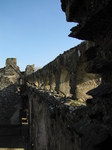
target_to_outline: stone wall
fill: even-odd
[[[29,129],[31,145],[36,149],[41,150],[48,149],[48,150],[52,149],[57,150],[70,150],[74,149],[77,150],[81,149],[82,144],[80,143],[85,139],[80,137],[80,128],[83,128],[83,123],[86,124],[86,120],[89,127],[89,124],[94,131],[94,126],[90,123],[92,120],[90,116],[91,112],[91,108],[87,106],[86,100],[92,98],[92,96],[85,94],[90,90],[95,88],[101,83],[101,79],[100,75],[87,73],[85,72],[85,68],[88,62],[86,57],[87,49],[93,47],[94,43],[86,41],[75,47],[67,51],[60,55],[54,60],[36,72],[31,74],[26,77],[27,91],[29,102],[29,123],[30,129]],[[85,126],[83,130],[87,130]],[[88,134],[83,136],[88,136],[89,132]],[[90,150],[90,146],[89,148],[88,150]]]
[[[105,122],[107,121],[107,106],[111,105],[111,100],[107,99],[106,100],[108,101],[103,101],[92,99],[94,100],[88,100],[86,106],[82,103],[80,103],[76,100],[74,100],[57,96],[52,93],[49,92],[41,89],[41,90],[35,88],[35,86],[32,86],[28,84],[27,89],[28,96],[29,102],[29,111],[30,117],[29,115],[30,136],[30,140],[32,147],[35,150],[47,150],[45,149],[54,150],[94,150],[98,150],[102,149],[103,150],[110,147],[111,145],[111,138],[109,135],[111,131],[110,120],[109,122]],[[111,114],[111,110],[108,114],[108,115]]]
[[[12,118],[15,113],[20,110],[20,106],[21,100],[19,89],[19,84],[20,70],[17,64],[16,58],[8,58],[6,61],[6,65],[5,67],[0,69],[0,75],[1,73],[0,80],[0,125],[7,125],[16,124],[20,124],[19,119],[19,114],[17,114],[16,118]]]
[[[111,43],[112,19],[111,11],[112,7],[112,2],[109,0],[101,0],[100,2],[96,0],[89,1],[75,0],[61,0],[62,4],[62,9],[66,15],[67,21],[77,22],[79,24],[77,26],[72,28],[69,36],[85,40],[89,40],[80,45],[66,52],[58,57],[52,62],[51,62],[44,67],[42,69],[31,75],[27,76],[27,87],[29,99],[30,117],[30,127],[31,142],[34,149],[63,150],[103,150],[107,149],[111,150],[112,148],[111,144],[112,140],[112,102],[111,67],[111,49],[112,41]]]
[[[0,84],[1,82],[0,90],[1,90],[11,85],[16,83],[17,85],[18,81],[18,80],[20,76],[20,70],[18,66],[17,67],[17,63],[16,58],[7,58],[6,62],[6,66],[5,67],[0,69]]]
[[[27,65],[25,70],[25,74],[26,76],[33,73],[34,71],[34,64],[32,65]]]
[[[112,92],[111,81],[112,83],[111,70],[112,63],[111,61],[112,53],[111,48],[112,50],[112,33],[111,35],[112,29],[112,16],[111,12],[112,6],[112,1],[110,0],[101,0],[100,2],[96,0],[89,1],[89,0],[85,1],[79,0],[73,0],[67,1],[61,0],[62,6],[62,8],[66,15],[67,19],[67,21],[77,22],[78,24],[77,26],[72,28],[69,36],[77,38],[94,42],[94,45],[87,50],[85,54],[88,62],[85,70],[89,73],[96,73],[100,75],[102,80],[100,86],[94,89],[89,92],[86,93],[90,95],[94,98],[91,100],[87,100],[87,102],[88,106],[92,106],[92,110],[90,111],[94,114],[93,116],[94,120],[93,121],[93,125],[95,125],[94,132],[90,127],[86,129],[91,132],[90,133],[88,140],[89,142],[87,146],[86,141],[87,143],[87,139],[85,135],[85,143],[83,143],[82,149],[89,149],[88,147],[91,145],[91,142],[93,140],[93,147],[91,146],[90,149],[108,149],[112,149],[112,146],[109,147],[110,144],[109,144],[112,140],[111,128],[109,127],[112,127],[111,119],[112,121],[112,116],[110,112],[112,112]],[[98,142],[94,144],[95,140],[93,139],[98,139]],[[103,136],[99,136],[101,131]],[[86,143],[86,147],[84,147],[84,146]],[[94,124],[97,122],[97,125]],[[94,138],[91,137],[94,135]]]
[[[65,150],[74,149],[74,148],[74,142],[77,143],[77,147],[75,147],[76,150],[78,150],[79,143],[78,137],[74,139],[75,132],[71,130],[71,123],[70,123],[72,115],[68,113],[70,108],[63,104],[63,107],[61,103],[62,101],[62,99],[60,99],[60,103],[53,95],[50,97],[49,98],[49,94],[44,92],[33,89],[31,87],[27,89],[32,93],[30,96],[29,94],[30,108],[31,106],[30,110],[32,115],[30,122],[31,130],[30,128],[31,140],[32,145],[35,150],[47,150],[45,149],[54,150]],[[32,90],[35,92],[31,92]],[[66,113],[66,117],[65,115]]]
[[[0,126],[5,125],[20,125],[21,123],[20,115],[20,111],[23,109],[22,106],[23,100],[21,99],[25,97],[21,95],[21,90],[24,95],[24,87],[22,87],[22,86],[24,83],[24,77],[26,73],[22,73],[17,65],[17,61],[16,58],[7,58],[6,62],[6,66],[5,67],[0,69]],[[33,72],[32,71],[31,69],[28,72],[29,74]],[[22,85],[21,84],[21,79],[22,81]],[[34,68],[34,66],[32,67]]]
[[[66,15],[67,21],[77,22],[79,24],[77,26],[72,28],[69,36],[74,37],[85,40],[87,40],[79,45],[67,51],[60,55],[53,61],[48,64],[41,69],[34,73],[21,76],[22,81],[24,78],[24,84],[21,90],[21,94],[25,101],[28,97],[29,127],[29,132],[32,149],[37,150],[97,150],[104,150],[106,149],[111,150],[112,136],[112,77],[111,68],[112,64],[111,59],[112,51],[111,53],[112,45],[112,12],[111,14],[112,6],[112,2],[109,0],[101,0],[100,2],[97,0],[89,0],[85,1],[79,0],[61,0],[62,4],[62,9]],[[1,68],[0,73],[1,71],[0,80],[3,75],[4,77],[5,70]],[[1,107],[3,102],[1,101]],[[17,95],[17,92],[14,93]],[[10,72],[8,75],[10,76]]]
[[[91,42],[84,42],[79,45],[59,55],[56,59],[45,66],[41,69],[34,73],[28,76],[27,77],[27,81],[28,81],[36,86],[37,88],[42,89],[53,92],[54,94],[58,94],[64,97],[71,97],[71,98],[80,100],[85,101],[86,101],[88,97],[89,96],[85,93],[92,89],[96,87],[100,84],[100,76],[99,76],[96,74],[89,74],[85,72],[85,68],[87,65],[87,61],[85,57],[85,53],[87,49],[93,45],[93,43]]]

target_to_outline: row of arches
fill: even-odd
[[[71,73],[67,70],[64,66],[60,68],[61,69],[55,72],[56,73],[51,72],[49,75],[46,70],[44,70],[38,71],[28,77],[28,81],[31,83],[33,83],[36,87],[37,88],[48,91],[59,94],[64,97],[70,97],[77,99],[81,99],[84,101],[89,98],[92,98],[87,96],[89,95],[85,94],[90,90],[96,88],[101,82],[101,80],[98,81],[100,82],[97,82],[100,77],[95,74],[86,73],[85,70],[86,63],[81,63],[81,64],[77,66],[77,70]]]
[[[68,97],[72,96],[71,95],[70,90],[70,77],[69,73],[65,67],[62,67],[60,73],[55,72],[55,73],[56,74],[52,73],[49,75],[44,76],[40,75],[38,77],[38,73],[37,76],[35,73],[34,76],[34,84],[35,84],[37,88],[45,89],[47,91],[55,92],[60,93],[65,96]]]

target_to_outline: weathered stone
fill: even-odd
[[[82,101],[86,101],[89,97],[86,93],[90,90],[96,87],[100,84],[100,76],[99,76],[95,74],[90,74],[85,72],[85,68],[87,65],[87,61],[85,57],[85,54],[86,50],[94,45],[94,43],[90,42],[84,42],[79,45],[67,51],[60,55],[54,60],[47,65],[45,66],[41,69],[32,74],[28,75],[26,79],[31,83],[37,86],[37,88],[41,88],[41,89],[55,92],[55,91],[59,94],[64,97],[72,97],[75,99],[82,99]]]
[[[111,51],[112,47],[112,16],[111,12],[112,6],[112,1],[108,0],[101,0],[100,3],[96,0],[89,1],[75,0],[67,1],[61,0],[62,4],[62,10],[66,13],[67,19],[67,21],[79,22],[77,26],[72,28],[69,36],[85,40],[93,41],[94,43],[93,47],[91,47],[85,52],[85,56],[87,61],[86,72],[100,74],[101,78],[101,85],[98,87],[87,92],[87,94],[92,95],[93,99],[91,99],[87,100],[87,105],[89,109],[86,109],[88,113],[83,116],[88,116],[85,121],[86,126],[85,128],[85,125],[80,125],[84,122],[79,123],[77,132],[79,132],[79,128],[81,128],[83,133],[78,133],[82,135],[81,136],[82,143],[81,150],[112,149],[111,143],[112,139],[110,124],[112,124],[111,120],[112,116],[109,112],[112,112],[112,106],[111,102],[112,96],[112,89],[111,85],[112,81],[112,64],[111,59],[112,55]],[[76,121],[75,124],[77,124]],[[90,121],[89,123],[87,122]]]
[[[20,77],[24,83],[21,87],[21,96],[27,106],[22,106],[23,109],[28,107],[27,112],[29,109],[29,127],[30,141],[33,148],[40,150],[46,149],[51,150],[104,150],[106,149],[111,150],[112,148],[111,144],[112,140],[112,85],[111,87],[112,79],[112,63],[111,59],[112,55],[111,49],[112,51],[112,12],[111,14],[112,6],[112,2],[109,0],[101,0],[100,2],[97,0],[89,0],[85,1],[79,0],[61,0],[62,4],[62,8],[66,15],[67,21],[79,22],[77,26],[72,28],[70,36],[82,39],[88,40],[58,56],[57,58],[39,70],[34,73],[33,66],[28,66],[25,73],[23,73]],[[9,65],[6,70],[7,77],[3,78],[4,73],[3,70],[0,70],[0,75],[1,83],[5,83],[8,85],[15,83],[12,77],[16,73],[8,70],[12,70]],[[1,96],[4,101],[10,102],[7,95],[10,94],[10,90],[2,89]],[[2,112],[6,115],[4,109],[8,107],[10,103],[4,107]],[[8,76],[7,69],[11,74],[11,78]],[[0,105],[2,109],[3,100],[1,101]],[[12,112],[13,116],[15,111]],[[16,65],[12,67],[16,68]],[[15,104],[13,101],[13,107]],[[12,91],[11,94],[13,96]]]
[[[16,58],[7,58],[6,62],[5,73],[6,76],[13,76],[14,75],[19,76],[20,74],[20,70],[18,66],[17,67],[17,63]]]
[[[22,101],[20,93],[20,81],[19,81],[22,75],[21,75],[19,67],[18,68],[16,58],[7,58],[6,62],[6,66],[5,67],[0,69],[0,111],[1,109],[0,118],[0,125],[16,125],[21,124],[20,118],[20,109],[17,109],[16,106],[19,105],[21,106],[21,101]]]
[[[26,69],[25,70],[25,74],[28,75],[34,73],[34,64],[32,65],[27,65]]]

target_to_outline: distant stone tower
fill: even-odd
[[[28,75],[34,73],[34,64],[32,65],[27,65],[26,69],[25,70],[25,75]]]
[[[18,66],[17,65],[17,59],[15,58],[7,58],[6,61],[5,74],[6,75],[10,76],[8,75],[12,76],[13,75],[19,76],[20,72],[20,70]]]
[[[17,66],[17,59],[15,58],[7,58],[6,61],[6,67],[10,67],[10,65],[14,67],[15,69]]]

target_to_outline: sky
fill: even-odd
[[[17,58],[17,64],[20,68],[21,71],[24,71],[27,65],[30,65],[35,64],[35,67],[42,67],[53,60],[60,54],[61,54],[65,51],[79,44],[81,41],[77,39],[68,37],[69,33],[70,33],[70,29],[76,25],[76,23],[71,23],[66,21],[66,17],[64,12],[62,11],[61,6],[60,0],[0,0],[0,68],[3,68],[5,65],[6,58]]]

